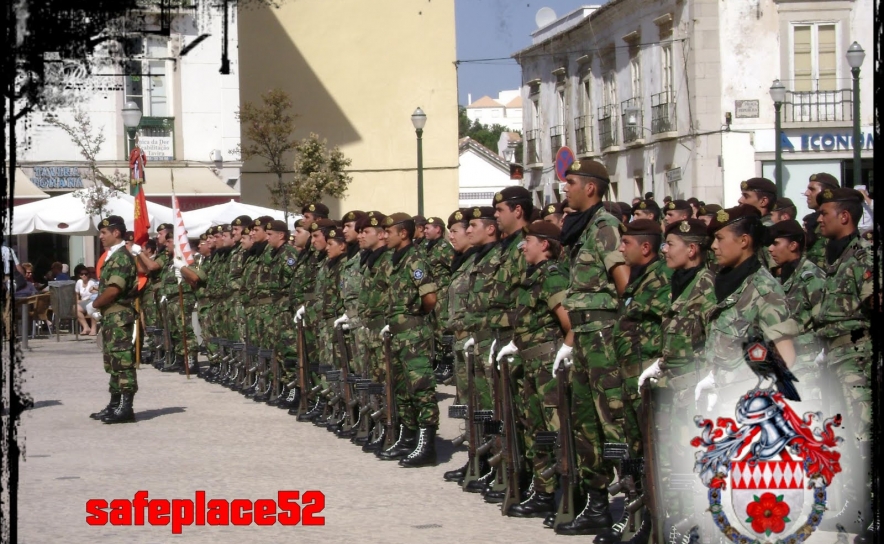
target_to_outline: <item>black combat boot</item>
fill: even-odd
[[[381,425],[381,431],[377,439],[371,440],[369,434],[369,439],[362,447],[362,451],[368,453],[376,453],[382,451],[383,445],[385,441],[386,437],[386,428]]]
[[[100,420],[111,412],[119,405],[121,394],[119,393],[111,393],[110,400],[107,406],[100,411],[95,413],[90,414],[89,418],[96,420]]]
[[[577,535],[596,534],[611,527],[613,522],[609,507],[607,488],[589,488],[586,506],[571,522],[559,524],[555,528],[556,534]]]
[[[268,406],[274,406],[279,407],[279,405],[283,403],[285,399],[288,395],[288,391],[284,384],[282,386],[280,392],[276,397],[274,397],[267,401]]]
[[[511,506],[507,513],[508,516],[529,518],[544,517],[551,513],[555,514],[556,506],[553,493],[549,493],[539,492],[535,489],[528,497],[525,501]]]
[[[417,435],[416,431],[408,428],[400,423],[400,432],[397,441],[391,447],[386,450],[381,451],[377,453],[377,457],[383,460],[389,461],[402,459],[409,455],[415,448]]]
[[[297,420],[300,422],[311,422],[322,414],[325,409],[326,405],[326,400],[320,397],[309,411],[297,416]]]
[[[489,484],[493,485],[496,475],[496,469],[490,467],[489,471],[476,480],[471,481],[464,487],[464,491],[472,493],[481,493]]]
[[[202,373],[202,377],[209,383],[217,383],[217,380],[220,373],[220,365],[216,363],[211,363],[206,372]]]
[[[286,390],[286,395],[277,407],[281,409],[289,410],[293,408],[297,409],[299,404],[300,396],[300,392],[298,388],[294,387]]]
[[[628,544],[646,544],[649,542],[652,530],[652,521],[650,512],[647,508],[643,508],[642,514],[641,525],[634,535],[629,539]]]
[[[554,528],[555,520],[557,516],[557,512],[553,512],[546,515],[543,522],[544,527],[552,529]]]
[[[443,475],[443,480],[453,482],[461,481],[464,477],[469,467],[469,459],[467,459],[467,462],[461,467],[457,469],[445,472]]]
[[[197,354],[191,352],[188,356],[188,366],[186,371],[181,371],[178,373],[188,373],[192,376],[199,377],[200,375],[200,367],[197,361]]]
[[[101,419],[102,422],[108,424],[124,423],[135,422],[135,416],[133,408],[134,393],[121,393],[120,401],[114,410]]]
[[[414,449],[403,459],[399,460],[399,465],[404,467],[413,468],[428,466],[435,466],[437,463],[437,458],[435,446],[436,427],[419,427],[418,432],[417,443]]]
[[[177,372],[183,369],[183,357],[176,354],[172,364],[168,366],[164,366],[160,369],[162,373],[163,372]]]
[[[444,358],[437,368],[436,377],[437,384],[450,385],[450,381],[454,376],[454,366],[452,362]]]
[[[255,402],[268,402],[271,398],[271,391],[268,387],[267,391],[263,393],[258,392],[251,398]]]

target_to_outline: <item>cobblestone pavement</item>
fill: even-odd
[[[592,537],[563,537],[543,528],[539,519],[502,518],[497,506],[484,503],[479,495],[463,493],[455,484],[442,481],[442,473],[463,464],[466,451],[451,449],[450,440],[459,434],[457,422],[446,418],[454,387],[439,388],[443,419],[437,444],[441,463],[435,468],[403,469],[394,462],[384,462],[312,425],[300,423],[281,410],[258,404],[222,387],[176,374],[163,374],[148,366],[138,371],[139,389],[135,402],[137,423],[111,426],[87,418],[107,402],[106,378],[94,340],[64,338],[58,344],[54,339],[33,341],[25,359],[25,390],[34,398],[34,407],[24,413],[20,427],[25,440],[19,495],[19,541],[24,543],[71,542],[162,542],[175,541],[223,543],[285,541],[310,542],[460,542],[468,540],[505,543],[538,541],[554,538],[561,541],[591,542]],[[206,498],[243,499],[276,498],[278,490],[320,490],[325,494],[325,526],[255,526],[240,527],[184,526],[182,535],[172,535],[170,526],[87,526],[85,506],[87,499],[132,498],[137,490],[148,490],[150,498],[193,498],[196,491],[206,491]],[[807,542],[828,543],[836,540],[816,535]]]

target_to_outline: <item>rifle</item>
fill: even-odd
[[[644,416],[644,473],[645,477],[643,495],[652,520],[652,539],[658,544],[663,544],[664,540],[662,523],[663,517],[661,509],[663,505],[662,495],[658,483],[656,448],[657,444],[652,393],[650,382],[646,382],[643,386],[641,392],[641,405]]]
[[[340,382],[341,394],[344,406],[344,416],[342,430],[347,432],[353,425],[352,411],[355,404],[352,399],[349,369],[350,359],[344,333],[344,328],[340,325],[334,329],[341,357]]]
[[[188,380],[190,378],[188,359],[187,330],[186,325],[183,295],[183,287],[180,280],[178,286],[178,298],[180,311],[182,331],[181,332],[184,354],[184,361],[185,373]]]
[[[496,350],[492,349],[490,367],[492,381],[493,405],[493,414],[492,421],[485,423],[485,433],[496,436],[489,445],[497,452],[488,460],[491,466],[496,467],[504,460],[504,450],[502,434],[503,420],[503,398],[504,394],[501,388],[501,372],[494,363]],[[499,491],[509,486],[507,466],[497,470],[492,490]],[[496,346],[499,341],[491,345]],[[494,339],[497,340],[497,334]]]
[[[170,321],[168,313],[168,300],[160,305],[162,314],[164,327],[163,328],[163,341],[165,354],[164,355],[165,360],[163,367],[171,367],[174,363],[174,354],[172,346]]]
[[[518,437],[516,417],[510,380],[509,363],[510,357],[504,357],[500,364],[500,369],[503,416],[503,429],[502,451],[507,485],[503,504],[501,509],[502,515],[506,515],[510,507],[514,504],[518,504],[521,500],[519,481],[519,476],[521,469],[521,453],[518,446]]]
[[[466,357],[467,367],[467,406],[466,413],[468,440],[468,463],[463,482],[464,489],[469,482],[477,479],[481,476],[480,471],[480,461],[477,449],[480,440],[479,433],[480,435],[476,417],[476,412],[478,397],[475,385],[475,352],[471,349],[463,350]]]
[[[392,335],[388,332],[383,335],[385,363],[385,389],[386,411],[385,425],[386,431],[384,442],[384,449],[389,449],[395,441],[396,423],[396,413],[393,376],[392,351],[391,343]]]
[[[306,346],[304,329],[302,321],[300,319],[297,324],[298,332],[298,357],[299,361],[298,380],[298,386],[300,390],[300,397],[299,402],[298,415],[305,414],[308,410],[308,397],[309,391],[307,383],[307,367]]]
[[[574,499],[578,483],[574,448],[573,443],[573,433],[567,384],[568,378],[568,369],[562,364],[556,373],[558,402],[557,411],[560,426],[557,439],[559,448],[557,466],[550,467],[552,471],[558,471],[560,475],[560,487],[562,495],[558,505],[554,525],[571,522],[575,518]],[[543,478],[552,476],[545,471]]]
[[[626,506],[621,518],[612,526],[612,530],[620,537],[629,525],[630,532],[635,532],[635,519],[634,515],[644,504],[644,496],[639,496],[637,491],[636,482],[640,480],[643,468],[643,458],[630,459],[628,445],[624,443],[604,443],[602,459],[619,461],[618,474],[619,480],[607,488],[607,492],[613,497],[621,492],[625,494]]]

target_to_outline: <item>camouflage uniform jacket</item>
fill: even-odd
[[[820,227],[818,224],[814,229],[815,241],[805,250],[805,258],[818,266],[821,270],[825,270],[827,265],[826,260],[826,248],[828,239],[822,236],[820,231]]]
[[[273,265],[273,249],[267,242],[263,247],[256,255],[256,271],[253,277],[255,278],[250,287],[249,292],[251,296],[253,304],[257,302],[263,304],[262,300],[273,297],[274,276]],[[253,249],[258,246],[257,242],[253,247]]]
[[[290,285],[289,292],[289,299],[292,311],[296,311],[307,302],[308,294],[312,302],[314,296],[313,289],[316,276],[318,272],[319,263],[323,260],[324,252],[319,252],[312,247],[303,249],[299,253],[295,264],[293,280]]]
[[[389,282],[386,297],[388,304],[386,315],[388,324],[404,323],[409,317],[425,315],[422,305],[422,297],[436,292],[436,285],[423,253],[412,247],[408,247],[395,251],[389,259],[385,261],[386,273]]]
[[[873,293],[873,249],[871,243],[855,235],[835,262],[825,268],[825,288],[815,314],[817,334],[821,339],[832,339],[858,330],[869,329],[872,311],[869,300]]]
[[[175,269],[173,265],[173,257],[167,256],[167,263],[161,274],[162,284],[160,291],[160,295],[165,295],[168,299],[177,298],[179,291],[179,283],[175,273]],[[194,293],[193,288],[184,280],[180,281],[181,291],[185,297],[192,297]]]
[[[569,265],[570,277],[568,294],[563,304],[567,311],[604,310],[616,312],[618,308],[618,296],[610,271],[616,266],[624,263],[623,255],[618,250],[620,243],[619,220],[598,205],[587,226],[576,244],[569,248]],[[575,332],[593,332],[608,326],[609,322],[596,320],[591,322],[571,326]]]
[[[490,294],[489,283],[493,281],[493,275],[499,266],[500,258],[500,246],[493,242],[481,247],[476,253],[469,274],[469,288],[465,304],[464,331],[477,332],[490,328],[489,320],[490,316]]]
[[[221,249],[216,251],[212,254],[210,269],[211,273],[207,275],[207,284],[206,293],[209,299],[214,299],[224,298],[227,292],[227,288],[226,284],[230,250]]]
[[[782,286],[763,265],[759,270],[750,276],[727,298],[714,306],[710,313],[705,350],[706,359],[711,368],[732,371],[744,365],[744,354],[745,344],[752,338],[762,338],[770,344],[783,338],[792,338],[798,335],[798,325],[791,317]]]
[[[341,275],[341,295],[344,308],[349,319],[354,320],[358,320],[358,310],[360,289],[362,281],[361,261],[363,253],[362,251],[354,251],[352,255],[346,259],[342,266]]]
[[[148,272],[148,277],[149,281],[146,290],[150,295],[159,291],[163,283],[162,276],[168,262],[168,254],[163,247],[153,258],[154,262],[160,265],[160,269]]]
[[[254,243],[250,249],[249,249],[245,259],[246,264],[244,270],[240,292],[242,296],[243,306],[247,305],[251,306],[256,304],[259,297],[258,290],[260,279],[264,265],[264,253],[267,246],[266,242]]]
[[[229,255],[228,262],[228,267],[227,286],[232,294],[238,291],[242,288],[243,282],[244,267],[246,256],[246,251],[239,242],[233,248]]]
[[[457,332],[464,331],[466,327],[464,323],[467,318],[466,303],[470,288],[470,275],[475,259],[475,252],[466,257],[457,269],[453,271],[448,289],[447,316],[446,330],[453,332]]]
[[[195,289],[195,293],[198,301],[205,302],[207,298],[207,286],[208,276],[211,271],[211,257],[207,257],[201,254],[195,256],[194,265],[187,267],[190,269],[199,277],[199,283]]]
[[[798,353],[811,354],[816,355],[819,351],[814,330],[814,311],[818,306],[822,298],[825,285],[825,273],[817,266],[806,258],[802,257],[789,278],[783,283],[783,287],[792,317],[797,322],[800,334],[795,339],[795,347]]]
[[[289,298],[290,287],[293,280],[295,267],[297,260],[297,254],[296,249],[284,242],[279,248],[268,247],[266,251],[270,253],[271,260],[270,291],[273,298],[273,303],[280,311],[284,311],[290,307]]]
[[[533,266],[529,266],[526,272],[526,277],[521,283],[516,293],[515,304],[518,312],[514,314],[515,326],[515,344],[522,350],[550,341],[557,341],[563,337],[559,321],[554,313],[555,308],[561,305],[566,296],[568,285],[568,278],[562,274],[556,261],[548,260]]]
[[[359,294],[359,316],[365,325],[370,321],[384,316],[387,309],[385,295],[388,289],[390,279],[386,274],[391,252],[385,247],[377,250],[373,250],[362,267],[362,275],[361,288]]]
[[[445,240],[440,238],[435,240],[429,241],[425,244],[425,257],[431,273],[437,287],[437,303],[435,313],[439,324],[444,324],[447,322],[448,306],[448,291],[451,280],[451,267],[454,255],[454,251],[451,245]]]
[[[659,258],[647,265],[643,273],[628,284],[621,300],[620,316],[615,324],[614,333],[614,345],[617,358],[622,366],[637,365],[647,361],[652,361],[661,356],[662,321],[670,303],[670,283],[672,270],[666,266],[664,261]]]
[[[239,301],[242,306],[246,306],[250,301],[252,296],[251,291],[253,282],[256,281],[258,264],[259,262],[258,258],[247,251],[244,257],[242,279],[242,286],[237,292],[239,297]]]
[[[665,313],[662,324],[662,365],[678,374],[682,373],[678,369],[690,365],[690,370],[697,370],[702,364],[703,351],[706,338],[706,328],[710,311],[716,304],[714,292],[714,276],[710,270],[704,266],[694,277],[677,299],[673,300],[670,293],[670,304]]]
[[[102,267],[99,282],[99,296],[110,286],[116,286],[120,291],[116,296],[112,303],[100,309],[103,316],[127,309],[134,311],[133,306],[137,288],[137,271],[134,258],[123,243],[105,261]]]
[[[500,249],[496,256],[497,260],[496,267],[487,286],[490,291],[489,296],[489,323],[492,328],[510,328],[514,325],[511,321],[512,305],[517,290],[525,278],[527,270],[527,263],[521,251],[521,247],[525,239],[523,231],[519,230],[499,242]]]
[[[328,259],[320,266],[315,279],[314,290],[316,298],[315,309],[316,315],[321,321],[338,318],[344,313],[344,304],[341,296],[342,270],[345,257],[342,255],[332,259]]]

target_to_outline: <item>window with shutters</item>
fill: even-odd
[[[839,58],[837,49],[837,26],[832,23],[801,23],[793,26],[792,39],[792,90],[798,92],[821,91],[833,91],[837,89],[837,59]]]

